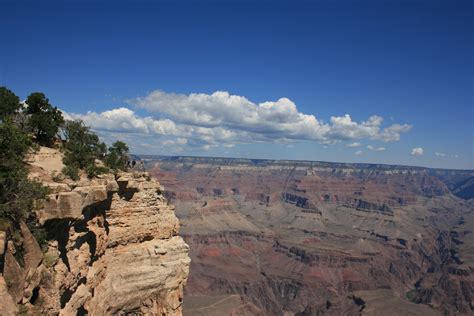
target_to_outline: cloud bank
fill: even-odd
[[[300,112],[294,102],[287,98],[259,103],[255,103],[242,96],[234,95],[224,91],[218,91],[211,94],[198,93],[184,94],[169,93],[157,90],[145,96],[126,101],[129,105],[138,111],[122,107],[98,113],[90,112],[83,114],[68,113],[72,119],[81,119],[93,129],[104,135],[108,133],[118,133],[162,140],[161,145],[200,147],[204,149],[219,145],[230,147],[240,143],[313,141],[325,144],[332,144],[343,141],[352,141],[351,147],[360,146],[359,140],[367,140],[391,142],[400,140],[401,134],[408,132],[412,126],[407,124],[393,124],[389,126],[383,126],[383,117],[371,115],[367,120],[360,122],[353,121],[349,113],[342,116],[331,116],[327,123],[313,115]],[[139,116],[136,111],[147,112],[146,116]]]

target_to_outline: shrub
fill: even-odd
[[[110,170],[107,168],[94,165],[96,164],[87,165],[85,170],[89,178],[95,177],[96,176],[100,174],[106,173]]]
[[[18,315],[21,316],[28,316],[28,310],[27,306],[19,304],[18,305]]]
[[[46,229],[44,228],[33,225],[28,225],[31,232],[33,236],[34,236],[43,252],[47,250],[48,240],[48,235]]]
[[[106,145],[100,141],[97,135],[91,132],[89,128],[80,119],[75,121],[67,121],[63,132],[66,142],[64,146],[65,152],[63,160],[66,167],[63,169],[63,173],[73,179],[78,179],[78,169],[84,169],[90,177],[94,176],[105,171],[103,168],[95,166],[95,160],[104,158],[106,150]]]
[[[61,172],[57,173],[55,172],[57,171],[53,171],[51,175],[53,181],[56,182],[60,182],[64,180],[64,176]]]
[[[70,165],[66,165],[62,170],[62,173],[66,176],[75,181],[79,180],[79,171],[78,167]]]
[[[128,158],[129,149],[126,143],[119,141],[114,142],[110,148],[109,146],[109,153],[106,157],[105,162],[108,167],[114,170],[124,170],[126,167],[126,165]]]
[[[43,256],[43,261],[44,265],[48,268],[52,267],[57,261],[59,258],[57,254],[53,252],[45,252]]]

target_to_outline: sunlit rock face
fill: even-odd
[[[107,174],[94,179],[84,178],[77,182],[67,181],[56,183],[51,180],[51,175],[40,166],[34,166],[35,177],[51,188],[48,199],[37,204],[41,207],[36,211],[38,222],[47,233],[47,249],[41,250],[25,224],[21,226],[22,243],[21,249],[11,243],[6,243],[8,231],[0,235],[2,267],[0,282],[1,314],[18,313],[18,307],[32,314],[53,315],[114,315],[118,314],[153,315],[182,315],[183,290],[188,277],[190,261],[188,246],[179,235],[179,222],[174,213],[174,207],[163,197],[161,184],[146,173],[122,173],[117,175]],[[14,255],[19,251],[24,251],[24,262],[18,262]]]
[[[59,263],[59,270],[63,272],[63,281],[71,280],[64,288],[72,292],[62,302],[62,314],[68,315],[82,308],[94,315],[103,315],[133,312],[160,315],[180,315],[181,311],[183,289],[189,269],[188,247],[178,235],[179,223],[174,214],[173,207],[169,205],[162,195],[157,193],[160,189],[159,183],[151,179],[147,180],[148,174],[120,174],[117,180],[117,192],[110,195],[108,199],[102,200],[95,190],[96,186],[91,186],[91,190],[85,197],[92,193],[96,198],[90,198],[93,204],[84,203],[87,232],[81,224],[69,228],[69,237],[65,246],[67,261]]]
[[[163,158],[147,162],[150,172],[159,178],[166,189],[165,194],[176,206],[176,214],[180,219],[183,237],[190,246],[191,270],[185,293],[184,315],[323,315],[380,315],[382,310],[386,315],[471,315],[474,311],[473,300],[474,242],[474,201],[457,197],[458,184],[473,176],[473,171],[456,171],[394,166],[207,158]]]

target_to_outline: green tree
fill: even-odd
[[[110,148],[109,146],[109,153],[106,158],[105,162],[108,167],[114,170],[123,170],[125,169],[128,158],[129,149],[126,143],[119,141],[114,142]]]
[[[35,200],[45,197],[47,190],[39,183],[29,181],[27,177],[27,169],[24,160],[25,156],[31,147],[31,141],[27,133],[21,130],[14,124],[13,119],[9,117],[3,120],[0,124],[0,217],[5,218],[12,222],[17,223],[19,220],[27,217],[29,212],[32,208]]]
[[[3,120],[7,117],[11,116],[17,113],[20,107],[20,101],[18,97],[11,91],[5,87],[0,87],[0,119]]]
[[[45,95],[39,92],[36,92],[29,95],[26,101],[27,107],[26,112],[29,116],[29,119],[28,123],[31,130],[34,134],[37,142],[41,145],[50,146],[53,144],[58,132],[60,126],[65,122],[61,111],[51,105]]]
[[[66,121],[63,132],[66,142],[64,146],[65,152],[63,160],[66,167],[62,172],[74,179],[78,179],[78,170],[81,169],[86,170],[89,176],[93,176],[101,172],[105,171],[95,165],[95,159],[104,159],[106,151],[106,145],[100,141],[97,135],[91,132],[89,128],[80,120],[73,121]]]

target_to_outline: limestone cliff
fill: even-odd
[[[8,231],[0,240],[0,246],[3,275],[0,279],[0,301],[9,303],[0,307],[0,314],[10,315],[19,307],[33,314],[62,315],[104,315],[132,313],[136,315],[181,315],[183,291],[188,275],[190,262],[187,245],[179,235],[179,223],[174,213],[174,209],[161,194],[160,184],[146,173],[122,173],[117,175],[107,174],[91,180],[83,179],[77,182],[45,182],[51,189],[51,194],[37,212],[38,223],[47,231],[47,245],[42,251],[25,224],[21,224],[22,245],[18,247],[11,241],[6,242]],[[15,259],[17,253],[22,252],[23,261]]]

